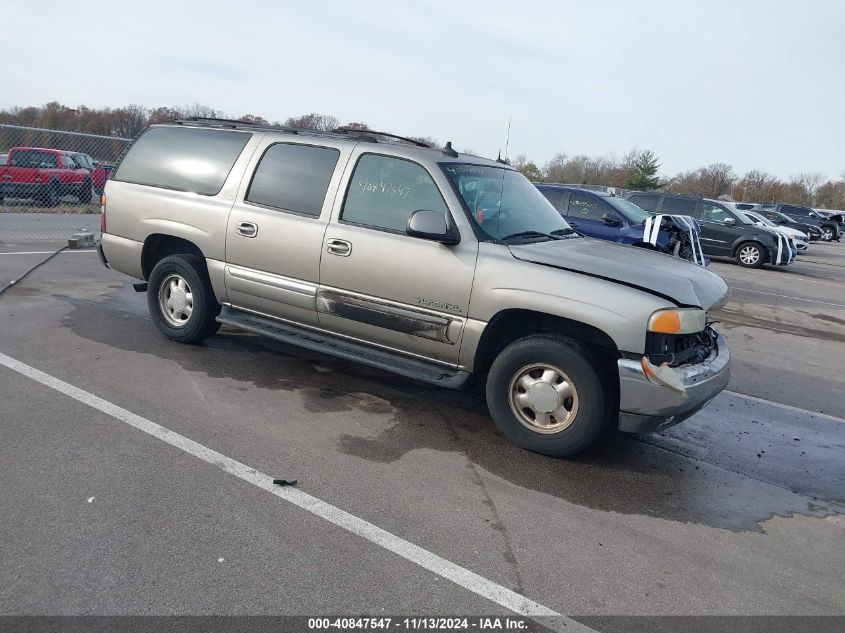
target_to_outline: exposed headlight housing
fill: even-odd
[[[648,322],[648,331],[657,333],[670,334],[691,334],[703,331],[706,326],[706,313],[702,310],[694,308],[661,309],[652,314]]]

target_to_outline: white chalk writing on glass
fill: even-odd
[[[368,193],[375,193],[404,198],[410,193],[411,188],[407,186],[396,185],[390,182],[386,182],[382,181],[378,182],[370,181],[367,177],[358,182],[361,194]]]
[[[458,174],[462,174],[483,175],[484,173],[483,168],[463,165],[457,166],[452,166],[450,165],[445,168],[451,173]]]

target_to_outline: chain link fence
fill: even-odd
[[[82,229],[97,233],[99,228],[99,199],[106,182],[115,166],[132,141],[131,139],[39,128],[0,124],[0,243],[13,243],[31,241],[63,241]]]

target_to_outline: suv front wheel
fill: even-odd
[[[154,267],[149,277],[147,297],[149,310],[154,324],[164,335],[173,340],[184,343],[197,343],[212,335],[220,328],[215,319],[219,315],[221,307],[217,302],[212,289],[204,262],[201,257],[191,254],[176,254],[161,259]]]
[[[535,452],[558,457],[570,456],[585,450],[595,442],[607,428],[608,412],[605,404],[611,400],[611,395],[601,381],[592,360],[568,340],[555,335],[539,334],[519,339],[505,348],[493,362],[487,379],[486,398],[492,417],[501,431],[509,440],[522,447]]]

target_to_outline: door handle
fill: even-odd
[[[240,235],[252,238],[256,236],[258,231],[258,227],[255,223],[249,222],[239,222],[236,227],[236,232]]]
[[[326,241],[326,248],[327,252],[340,256],[349,256],[352,249],[351,243],[345,240],[332,238]]]

